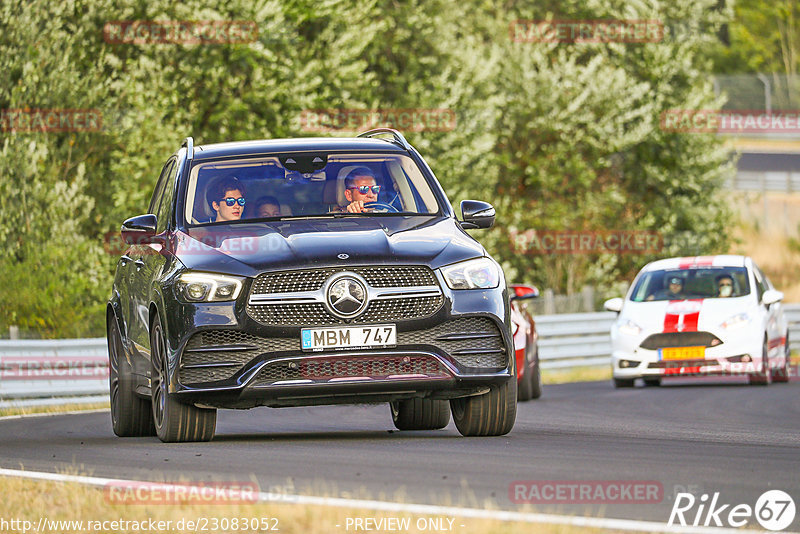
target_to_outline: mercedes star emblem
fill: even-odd
[[[362,312],[367,304],[367,291],[365,283],[356,274],[346,273],[340,273],[329,280],[326,295],[326,303],[328,308],[333,314],[342,318],[353,318]]]

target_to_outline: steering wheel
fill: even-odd
[[[390,204],[385,203],[381,202],[369,202],[364,204],[364,208],[371,209],[375,212],[380,213],[388,213],[386,212],[398,213],[399,211],[397,208]]]

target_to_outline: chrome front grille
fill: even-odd
[[[432,286],[437,285],[435,277],[430,269],[423,267],[412,266],[406,267],[373,267],[352,269],[353,271],[364,277],[371,286],[376,288],[395,287]]]
[[[372,287],[390,287],[431,286],[437,283],[434,274],[429,268],[421,266],[366,266],[351,268],[335,268],[289,271],[260,274],[253,284],[252,293],[284,293],[319,290],[330,276],[337,272],[348,271],[361,275]]]
[[[260,324],[271,326],[291,326],[298,327],[325,326],[348,323],[361,324],[389,321],[393,322],[430,317],[440,310],[444,302],[444,298],[433,271],[425,266],[360,266],[362,267],[318,269],[261,274],[253,283],[246,308],[247,314]],[[359,275],[367,284],[370,301],[363,313],[348,321],[331,314],[325,304],[324,285],[330,277],[345,271]]]
[[[427,317],[438,311],[442,304],[443,299],[440,295],[436,297],[409,297],[401,299],[396,299],[380,301],[375,301],[370,303],[361,322],[372,322],[395,321],[410,318],[420,318]]]
[[[273,273],[266,273],[258,276],[253,285],[251,293],[281,293],[296,292],[318,290],[323,286],[325,280],[337,271],[333,269],[319,269],[317,270],[293,271]]]
[[[341,319],[333,316],[319,303],[302,303],[298,304],[247,305],[247,313],[256,321],[265,325],[298,326],[324,326],[340,323]]]

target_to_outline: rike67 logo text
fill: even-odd
[[[721,501],[719,492],[715,492],[709,499],[709,494],[702,494],[698,499],[692,493],[678,493],[669,518],[668,525],[716,527],[730,526],[735,527],[743,527],[754,517],[761,527],[773,531],[779,531],[788,527],[794,519],[796,511],[794,501],[786,492],[779,490],[768,490],[757,499],[754,508],[747,504],[732,505]]]

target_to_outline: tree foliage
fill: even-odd
[[[20,5],[2,4],[0,11],[0,108],[99,109],[103,117],[102,131],[78,133],[0,132],[0,247],[0,330],[13,323],[59,336],[101,335],[104,321],[102,311],[117,258],[103,252],[103,236],[118,229],[123,219],[145,211],[161,165],[188,134],[199,143],[306,135],[299,119],[304,109],[445,108],[457,113],[454,131],[408,133],[408,137],[426,157],[453,201],[476,197],[496,204],[498,227],[476,235],[505,266],[511,279],[570,292],[587,283],[606,283],[629,276],[649,257],[625,255],[524,255],[512,246],[515,233],[530,230],[658,230],[667,238],[666,254],[713,252],[726,249],[726,214],[717,192],[729,163],[718,139],[706,135],[666,133],[658,127],[661,111],[676,108],[708,109],[719,105],[709,84],[709,37],[700,33],[656,43],[516,43],[510,38],[509,25],[514,19],[623,19],[691,20],[718,26],[727,14],[715,9],[716,1],[626,2],[607,0],[543,2],[534,7],[480,1],[416,0],[401,4],[387,0],[233,0],[228,2],[103,0],[30,1]],[[106,22],[127,20],[253,20],[260,30],[257,42],[236,45],[110,44],[102,39]]]

